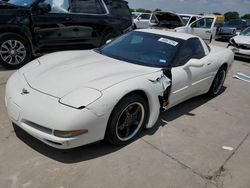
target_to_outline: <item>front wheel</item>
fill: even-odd
[[[111,144],[118,145],[123,145],[127,144],[133,140],[139,133],[141,129],[145,126],[147,120],[148,112],[148,108],[146,100],[142,96],[136,95],[132,95],[124,98],[117,104],[113,110],[109,120],[105,136],[105,140],[109,141]]]
[[[218,95],[221,91],[223,87],[224,82],[226,77],[226,70],[225,68],[221,68],[216,75],[212,84],[208,93],[209,96],[214,97]]]
[[[7,33],[0,35],[0,63],[4,64],[2,65],[9,69],[14,69],[19,68],[29,61],[31,57],[31,49],[29,43],[26,39],[19,35],[14,33]]]

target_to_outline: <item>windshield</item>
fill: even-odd
[[[124,61],[131,63],[147,66],[165,68],[170,65],[177,52],[179,47],[183,42],[183,40],[166,36],[155,34],[147,33],[143,32],[133,31],[122,36],[118,38],[112,42],[106,45],[100,49],[100,53],[107,56]]]
[[[250,27],[247,28],[240,33],[240,35],[249,36],[250,36]]]
[[[184,25],[186,25],[190,19],[190,16],[180,15],[180,16],[184,23]]]
[[[29,6],[35,2],[37,0],[1,0],[4,2],[8,2],[6,3],[12,4],[18,6],[26,7]]]

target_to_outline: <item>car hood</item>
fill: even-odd
[[[31,87],[43,93],[56,97],[60,98],[73,91],[77,89],[86,87],[90,88],[94,88],[101,91],[123,81],[146,74],[161,70],[159,68],[155,68],[137,65],[117,60],[100,54],[92,50],[88,50],[84,51],[69,51],[53,53],[42,57],[37,60],[41,63],[34,65],[27,65],[26,69],[25,67],[19,71],[25,76],[26,80]],[[34,67],[32,68],[28,68],[29,67]]]
[[[220,26],[220,31],[223,32],[231,32],[237,29],[236,27],[222,26],[221,28]]]
[[[233,37],[234,41],[238,44],[250,44],[250,36],[246,36],[241,35]]]

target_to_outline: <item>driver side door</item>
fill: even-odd
[[[193,97],[203,93],[207,88],[210,82],[209,78],[211,78],[211,72],[209,68],[211,64],[206,55],[206,53],[202,44],[198,38],[191,38],[186,41],[180,50],[175,59],[173,63],[172,72],[172,84],[171,91],[169,99],[169,108],[186,100]]]

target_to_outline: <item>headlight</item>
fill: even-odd
[[[95,89],[91,88],[80,88],[66,95],[59,100],[60,103],[70,107],[78,109],[82,109],[84,108],[98,99],[102,96],[102,93],[99,91]]]
[[[69,138],[81,135],[82,134],[84,134],[88,132],[88,131],[87,129],[83,129],[81,130],[65,131],[55,130],[54,133],[55,136],[63,138]]]
[[[234,39],[232,38],[230,38],[229,43],[235,45],[236,44]]]

